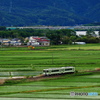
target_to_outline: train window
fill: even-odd
[[[45,72],[45,70],[42,71]]]
[[[47,72],[49,72],[48,69]]]
[[[50,72],[58,72],[60,70],[53,70]]]
[[[50,72],[47,70],[43,70],[43,72]]]
[[[72,70],[72,68],[68,68],[70,69],[65,69],[65,71]]]

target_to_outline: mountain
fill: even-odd
[[[67,25],[71,25],[84,24],[91,23],[97,21],[95,22],[100,22],[99,15],[100,17],[100,4],[99,2],[100,0],[4,0],[0,0],[0,25],[3,26],[9,26],[13,25],[14,26],[21,26],[38,25],[60,25],[62,26]]]

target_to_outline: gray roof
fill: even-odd
[[[6,41],[10,39],[2,39],[3,41],[6,40]]]
[[[11,41],[16,41],[21,40],[17,38],[13,38],[15,39],[11,39]]]
[[[40,41],[40,43],[51,43],[48,41]]]

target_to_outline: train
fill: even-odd
[[[55,75],[60,74],[73,73],[75,72],[75,67],[71,66],[66,67],[56,68],[54,68],[45,69],[44,68],[43,73],[44,76]]]

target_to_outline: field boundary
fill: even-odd
[[[87,88],[100,87],[100,85],[90,85],[92,86],[87,86],[75,87],[71,87],[63,88],[59,88],[47,89],[35,90],[22,91],[16,92],[12,92],[0,93],[0,95],[10,94],[23,93],[29,93],[36,92],[40,92],[53,91],[63,90],[76,89]]]

